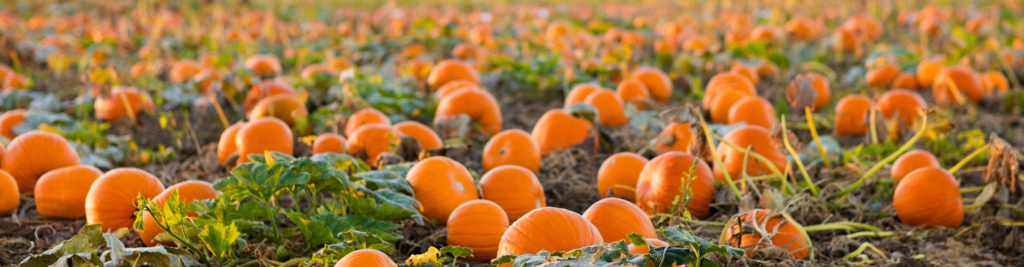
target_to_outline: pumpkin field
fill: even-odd
[[[433,266],[1024,266],[1024,185],[1020,171],[1024,132],[1024,3],[1018,0],[624,0],[355,1],[351,0],[103,1],[14,0],[0,2],[0,266],[154,266],[158,267]]]

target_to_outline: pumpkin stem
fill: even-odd
[[[986,144],[973,152],[960,161],[956,165],[949,169],[949,174],[955,174],[958,170],[962,168],[968,163],[976,157],[989,149],[991,145],[990,144]]]
[[[819,196],[817,187],[814,183],[809,176],[803,163],[799,155],[793,147],[788,140],[788,132],[786,128],[786,123],[785,116],[783,115],[781,116],[782,126],[782,134],[781,134],[785,148],[790,152],[801,173],[812,193],[815,197]],[[824,155],[824,149],[822,148],[820,143],[818,143],[818,146],[821,151],[822,155]],[[813,129],[813,123],[811,120],[810,124],[811,128]],[[826,157],[825,161],[828,166],[828,161]],[[808,113],[810,108],[807,108]],[[807,118],[810,118],[809,114]],[[814,132],[812,129],[812,133]]]
[[[713,137],[703,117],[698,109],[694,107],[690,106],[691,109],[697,116],[701,125],[703,132],[706,137],[705,139],[708,144],[708,150],[711,154],[713,159],[716,166],[724,166],[721,160],[717,155],[716,148],[713,141]],[[728,172],[723,172],[728,185],[733,192],[737,200],[742,200],[742,195],[740,191],[736,186]]]
[[[809,129],[813,139],[817,145],[819,152],[824,162],[824,164],[827,169],[831,169],[831,164],[827,152],[820,141],[819,138],[810,108],[811,107],[805,107],[805,112],[808,124]]]

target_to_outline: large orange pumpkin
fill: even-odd
[[[654,226],[649,217],[635,204],[625,200],[616,198],[605,198],[595,203],[586,210],[582,216],[592,223],[599,231],[605,243],[610,243],[628,239],[628,233],[638,233],[645,238],[657,238]]]
[[[34,189],[36,208],[43,219],[77,219],[85,216],[85,204],[87,195],[92,185],[103,173],[95,167],[84,165],[78,165],[58,169],[48,172],[39,179]]]
[[[691,200],[684,208],[698,218],[705,218],[709,213],[714,191],[714,180],[712,172],[708,165],[693,155],[681,152],[668,152],[652,159],[644,168],[637,182],[636,189],[636,204],[649,215],[671,212],[673,202],[676,196],[682,194],[680,188],[682,184],[682,179],[688,175],[692,165],[697,164],[689,188],[693,193]]]
[[[192,180],[179,183],[168,188],[152,199],[155,204],[161,207],[170,199],[171,193],[177,191],[180,200],[184,201],[185,206],[195,200],[213,199],[217,196],[217,192],[210,183],[196,180]],[[154,246],[158,244],[162,244],[166,246],[173,245],[173,242],[160,242],[154,239],[160,234],[164,232],[158,225],[154,217],[148,212],[144,212],[143,217],[145,230],[139,233],[141,240],[148,246]],[[188,216],[196,216],[196,214],[189,212]]]
[[[247,157],[254,154],[262,155],[268,152],[278,152],[293,156],[293,136],[291,131],[285,123],[278,119],[273,117],[267,117],[254,120],[246,124],[240,129],[236,135],[235,140],[239,156],[238,164],[252,161]]]
[[[313,155],[325,153],[337,153],[341,154],[346,152],[346,139],[339,135],[332,133],[325,133],[318,136],[314,142],[312,148],[311,152]]]
[[[140,111],[154,112],[154,105],[149,95],[134,88],[128,87],[116,86],[111,89],[109,93],[98,96],[94,103],[95,114],[96,118],[111,121],[116,121],[123,118],[128,118],[127,112],[131,112],[137,118]],[[125,104],[128,104],[127,109]]]
[[[524,131],[519,129],[511,129],[500,132],[489,140],[483,149],[482,162],[485,170],[489,171],[499,166],[508,165],[513,165],[523,167],[535,173],[539,172],[541,159],[541,151],[536,141],[530,137],[530,135]]]
[[[163,192],[165,188],[157,178],[142,170],[134,168],[119,168],[110,171],[98,178],[89,190],[85,202],[87,224],[102,224],[102,231],[116,230],[121,228],[132,227],[135,220],[134,215],[136,208],[135,198],[139,195],[148,198],[152,198]]]
[[[954,88],[959,91],[961,97],[974,103],[978,103],[982,98],[987,97],[991,94],[991,89],[987,91],[978,74],[968,67],[960,66],[946,67],[938,73],[935,79],[932,91],[936,103],[941,104],[952,104],[957,103]]]
[[[358,111],[348,118],[346,122],[345,129],[344,131],[346,136],[351,137],[354,132],[362,126],[372,124],[382,124],[390,126],[391,122],[388,117],[377,109],[369,108],[365,108]]]
[[[616,197],[621,197],[631,201],[636,201],[635,187],[641,173],[649,160],[638,154],[629,152],[623,152],[612,155],[603,162],[598,171],[597,181],[598,193],[603,197],[610,197],[609,191]],[[622,187],[634,188],[634,190],[626,189]]]
[[[392,126],[402,134],[412,137],[420,143],[421,148],[425,150],[430,149],[439,149],[443,147],[443,142],[434,130],[421,123],[414,121],[403,121]]]
[[[448,245],[468,247],[473,250],[473,256],[466,259],[473,261],[486,261],[497,257],[498,246],[504,233],[510,224],[505,212],[499,205],[487,200],[470,200],[457,207],[449,217],[447,227],[447,241]]]
[[[465,115],[474,121],[480,124],[486,134],[491,135],[497,134],[501,130],[502,124],[502,114],[498,104],[491,94],[483,90],[463,90],[447,96],[440,101],[435,112],[435,121],[445,121],[454,116]]]
[[[438,88],[451,81],[460,80],[470,81],[477,84],[480,84],[480,77],[476,70],[468,64],[458,60],[448,59],[437,63],[431,70],[427,79],[429,85],[434,88]]]
[[[926,227],[944,226],[950,228],[956,228],[962,223],[964,216],[964,205],[958,184],[954,177],[947,171],[937,167],[925,167],[912,172],[902,179],[896,187],[893,198],[893,203],[898,217],[905,225]]]
[[[442,224],[446,224],[449,217],[456,208],[467,201],[479,199],[477,189],[469,172],[462,164],[443,156],[435,156],[421,161],[408,171],[406,178],[413,187],[416,199],[421,205],[420,209],[423,216]]]
[[[748,125],[762,127],[766,129],[770,129],[777,124],[778,119],[773,105],[764,98],[757,96],[752,96],[740,100],[733,105],[730,109],[728,117],[728,124],[734,124],[744,122]]]
[[[771,139],[771,135],[768,131],[761,127],[753,126],[743,126],[728,133],[723,139],[728,142],[741,148],[751,147],[751,151],[758,153],[771,161],[779,171],[784,171],[787,159],[778,149],[775,142]],[[728,172],[730,176],[734,181],[741,178],[743,167],[744,151],[738,151],[726,145],[722,144],[717,147],[717,154],[724,166],[724,170],[721,166],[715,166],[714,171],[716,180],[725,182],[725,176],[723,171]],[[749,157],[746,175],[752,176],[772,173],[770,169],[753,157]]]
[[[42,175],[52,170],[81,164],[76,150],[63,137],[53,133],[38,131],[32,131],[17,137],[9,143],[0,160],[0,168],[7,172],[17,181],[20,192],[33,192],[37,181]]]
[[[390,126],[382,124],[370,124],[361,127],[350,136],[346,143],[346,147],[348,154],[356,156],[369,162],[376,159],[381,153],[390,152],[394,152],[401,142],[401,133]]]
[[[261,118],[268,117],[272,117],[277,118],[289,126],[294,126],[300,120],[304,119],[308,116],[308,112],[304,103],[300,102],[297,98],[292,95],[273,95],[260,100],[249,112],[247,117],[251,121]]]
[[[939,162],[932,153],[922,150],[913,150],[902,155],[893,162],[891,172],[891,177],[896,180],[899,181],[903,180],[907,175],[919,169],[927,167],[940,167]]]
[[[255,105],[259,103],[263,99],[275,95],[294,95],[295,91],[290,85],[272,80],[268,80],[255,85],[249,90],[243,103],[243,110],[247,113],[251,111]]]
[[[505,165],[493,169],[487,172],[480,180],[480,188],[483,199],[490,200],[501,206],[508,216],[510,224],[532,210],[546,206],[546,202],[543,188],[534,173],[522,167],[511,165]]]
[[[563,150],[571,146],[579,144],[584,142],[590,134],[593,127],[592,123],[586,120],[572,116],[561,109],[555,109],[547,111],[537,122],[531,134],[532,138],[536,141],[543,153],[549,153],[555,151]]]
[[[672,122],[665,126],[658,138],[664,139],[664,141],[656,143],[654,148],[659,155],[670,151],[685,152],[689,153],[691,143],[695,140],[692,132],[690,129],[691,125],[688,123],[680,123]]]
[[[836,113],[834,121],[834,133],[838,135],[857,136],[863,135],[867,133],[869,126],[866,119],[869,115],[869,111],[876,104],[870,98],[860,95],[849,95],[840,99],[836,106]]]
[[[17,136],[12,129],[23,122],[24,122],[27,111],[22,109],[16,109],[5,112],[0,117],[0,135],[1,135],[9,140],[13,140]]]
[[[334,266],[337,267],[397,267],[397,264],[390,259],[388,255],[380,251],[372,249],[359,249],[348,254],[344,257]]]
[[[810,251],[803,234],[802,225],[787,221],[782,215],[772,215],[770,210],[757,209],[746,212],[726,228],[726,244],[736,247],[745,249],[749,254],[756,250],[777,247],[786,249],[791,256],[798,259],[805,259]],[[760,232],[754,229],[756,227],[760,228],[770,234],[770,238],[763,237]]]
[[[634,79],[643,83],[649,91],[652,98],[661,103],[668,103],[669,99],[672,95],[673,87],[671,79],[662,71],[660,69],[645,67],[646,68],[641,68],[635,71],[631,74],[630,79]]]
[[[912,126],[914,121],[918,114],[916,109],[920,108],[922,109],[927,108],[927,104],[921,96],[915,92],[904,89],[895,89],[887,92],[879,99],[875,106],[881,113],[883,118],[891,120],[898,120],[903,128]]]
[[[621,126],[629,122],[629,118],[625,115],[623,107],[623,100],[613,91],[605,89],[601,89],[590,94],[584,102],[594,107],[598,110],[598,118],[602,125],[613,128]]]
[[[532,211],[511,225],[502,236],[497,255],[512,255],[535,254],[542,250],[551,251],[568,251],[588,246],[603,244],[603,239],[598,229],[583,217],[572,211],[560,208],[546,207]]]
[[[244,122],[239,122],[226,128],[220,137],[217,148],[218,163],[223,164],[230,158],[232,154],[238,152],[237,146],[235,140],[238,132],[242,129],[245,124]]]
[[[18,185],[14,178],[9,174],[6,171],[0,170],[0,215],[8,215],[16,211],[20,203],[20,197]]]

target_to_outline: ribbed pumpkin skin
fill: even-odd
[[[88,192],[93,184],[103,173],[98,169],[92,166],[78,165],[63,168],[51,171],[43,175],[39,180],[34,189],[36,208],[43,219],[77,219],[86,216],[85,205]]]
[[[771,134],[764,128],[757,126],[743,126],[732,131],[725,136],[724,140],[741,148],[752,147],[752,151],[758,153],[771,161],[779,171],[785,172],[786,157],[779,150],[771,139]],[[743,168],[743,164],[744,152],[735,150],[728,146],[724,145],[719,145],[717,149],[717,156],[721,159],[725,169],[734,181],[740,179]],[[770,168],[762,164],[754,158],[750,157],[747,162],[747,174],[753,176],[763,174],[768,174],[772,172]],[[722,168],[716,165],[714,172],[716,180],[725,182],[725,176]]]
[[[177,191],[180,199],[183,200],[186,205],[195,200],[214,199],[218,193],[210,183],[196,180],[192,180],[176,184],[168,188],[152,199],[154,203],[162,207],[165,202],[169,199],[172,192]],[[145,230],[139,233],[141,240],[148,246],[154,246],[158,244],[169,245],[173,245],[173,242],[158,242],[154,240],[159,234],[164,232],[158,225],[154,217],[148,212],[144,212],[143,216]],[[188,216],[197,216],[190,212]]]
[[[334,267],[398,267],[385,253],[372,249],[361,249],[350,253],[341,259]]]
[[[561,109],[554,109],[546,112],[537,122],[534,126],[531,136],[538,144],[543,154],[566,149],[567,148],[584,142],[590,134],[593,127],[592,123],[586,120],[575,117],[566,112]]]
[[[110,171],[100,177],[94,182],[87,195],[85,205],[87,224],[91,225],[102,223],[102,231],[105,232],[112,229],[131,228],[134,222],[134,213],[136,209],[135,198],[141,193],[143,197],[152,198],[163,192],[165,188],[156,177],[140,169],[132,168],[119,168]]]
[[[421,123],[414,121],[406,121],[395,124],[393,127],[403,134],[414,138],[419,142],[422,149],[439,149],[443,147],[443,142],[434,130]]]
[[[0,168],[9,173],[17,181],[20,192],[33,192],[37,181],[42,175],[52,170],[70,166],[79,165],[80,161],[77,153],[63,137],[52,133],[39,131],[32,131],[16,137],[7,147],[0,161]]]
[[[355,131],[359,129],[362,126],[372,124],[384,124],[390,126],[391,122],[387,116],[378,110],[371,108],[365,108],[355,113],[347,120],[344,132],[347,137],[351,138]]]
[[[232,154],[238,152],[235,140],[237,134],[246,123],[240,122],[235,124],[234,124],[225,129],[220,138],[217,149],[218,157],[218,163],[223,164],[230,158]]]
[[[605,243],[610,243],[628,239],[628,233],[636,233],[641,235],[645,238],[657,238],[654,225],[644,211],[634,204],[625,200],[616,198],[605,198],[595,203],[584,212],[582,216],[592,223],[599,231]]]
[[[519,129],[509,129],[501,132],[491,138],[485,146],[483,152],[482,160],[485,170],[489,171],[499,166],[506,165],[514,165],[523,167],[535,173],[539,171],[541,159],[541,152],[537,142],[533,140],[527,132]]]
[[[604,240],[597,228],[579,214],[569,210],[551,207],[546,207],[532,211],[511,225],[502,236],[497,255],[512,255],[534,254],[542,250],[553,251],[567,251],[588,246],[602,244]]]
[[[943,169],[935,167],[925,167],[910,173],[900,181],[894,192],[893,201],[898,217],[904,224],[912,226],[920,226],[928,228],[936,226],[944,226],[950,228],[956,228],[962,223],[964,216],[964,204],[955,178]]]
[[[599,168],[597,180],[598,193],[603,197],[609,197],[609,188],[612,188],[612,192],[615,197],[621,197],[634,202],[636,198],[635,192],[625,189],[613,187],[617,185],[634,188],[644,167],[649,161],[641,155],[629,152],[621,152],[613,155],[605,160]]]
[[[126,111],[130,110],[137,117],[140,112],[144,110],[151,112],[155,109],[152,99],[149,95],[134,88],[128,87],[122,87],[118,86],[111,89],[109,94],[101,95],[95,100],[94,104],[95,114],[96,118],[108,121],[116,121],[123,118],[128,118]],[[125,101],[130,105],[127,109],[125,106]]]
[[[20,203],[20,195],[17,183],[11,175],[4,171],[0,170],[0,215],[8,215],[14,212],[18,207]]]
[[[760,209],[751,210],[744,214],[736,221],[726,229],[727,244],[734,247],[743,248],[749,253],[756,250],[774,247],[786,248],[790,255],[796,258],[801,259],[806,258],[810,251],[806,248],[807,244],[798,225],[787,221],[784,217],[778,216],[767,218],[771,211]],[[748,233],[739,235],[742,228],[738,224],[741,220],[745,227],[752,225],[756,225],[763,226],[766,231],[774,232],[774,236],[769,240],[763,241],[771,244],[754,245],[761,243],[762,237],[756,233]]]
[[[919,169],[927,167],[940,167],[939,162],[932,153],[922,150],[913,150],[902,155],[892,164],[891,177],[896,180],[900,181],[909,174]]]
[[[543,189],[539,181],[533,173],[526,169],[518,166],[507,165],[495,168],[485,174],[480,181],[480,186],[483,198],[494,202],[504,209],[511,223],[517,220],[534,209],[546,207],[546,202]]]
[[[693,194],[690,203],[684,207],[697,218],[703,218],[708,215],[714,192],[714,181],[710,167],[705,163],[690,154],[679,152],[668,152],[653,159],[647,164],[641,174],[636,187],[637,205],[649,215],[653,214],[670,212],[672,203],[676,196],[682,194],[680,187],[682,183],[681,178],[688,174],[692,164],[698,164],[695,170],[694,177],[691,182],[690,187]]]
[[[464,203],[454,210],[448,219],[447,230],[447,241],[448,245],[470,247],[473,251],[473,257],[469,257],[468,260],[475,261],[483,261],[496,258],[499,243],[503,234],[509,226],[509,221],[505,212],[495,203],[485,200],[471,200]]]
[[[325,133],[318,136],[312,147],[312,155],[327,153],[336,153],[340,154],[345,153],[346,149],[346,139],[339,135],[332,133]]]
[[[352,134],[347,141],[347,152],[351,155],[365,154],[367,162],[371,162],[377,158],[379,154],[386,152],[392,152],[394,147],[401,143],[401,133],[388,125],[380,124],[369,124],[361,127]]]
[[[276,118],[268,117],[251,121],[243,126],[236,135],[235,140],[239,155],[239,164],[251,161],[248,156],[253,154],[262,155],[267,151],[283,153],[289,155],[293,155],[293,136],[291,131],[285,123]]]
[[[460,205],[471,200],[479,199],[477,189],[469,172],[462,164],[442,156],[436,156],[424,160],[416,164],[407,174],[407,179],[414,189],[415,197],[422,205],[421,213],[427,218],[436,221],[441,224],[446,224],[451,213]]]
[[[869,115],[870,110],[875,104],[870,98],[860,95],[849,95],[842,98],[836,105],[835,125],[834,130],[835,134],[840,135],[858,136],[866,134],[868,130],[868,125],[866,119]]]
[[[1,135],[9,140],[13,140],[17,135],[13,132],[13,128],[25,121],[24,117],[27,111],[20,109],[11,110],[0,115],[0,135]]]
[[[435,120],[439,120],[444,121],[451,117],[465,114],[474,121],[478,122],[484,130],[487,135],[495,135],[501,130],[503,122],[501,111],[497,102],[490,93],[484,90],[464,90],[448,95],[439,101],[435,116]]]
[[[249,120],[254,120],[265,117],[274,117],[280,119],[289,126],[295,125],[296,121],[309,115],[305,105],[292,95],[273,95],[265,98],[259,101],[249,112],[247,116]]]

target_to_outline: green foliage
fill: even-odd
[[[28,257],[19,264],[19,266],[33,267],[56,266],[119,266],[123,264],[155,266],[160,267],[179,267],[194,266],[198,264],[187,250],[161,247],[149,248],[127,248],[118,240],[128,233],[128,229],[123,228],[111,233],[102,233],[100,224],[86,226],[76,235],[68,240],[56,244],[41,254]],[[102,247],[108,250],[100,252]]]

